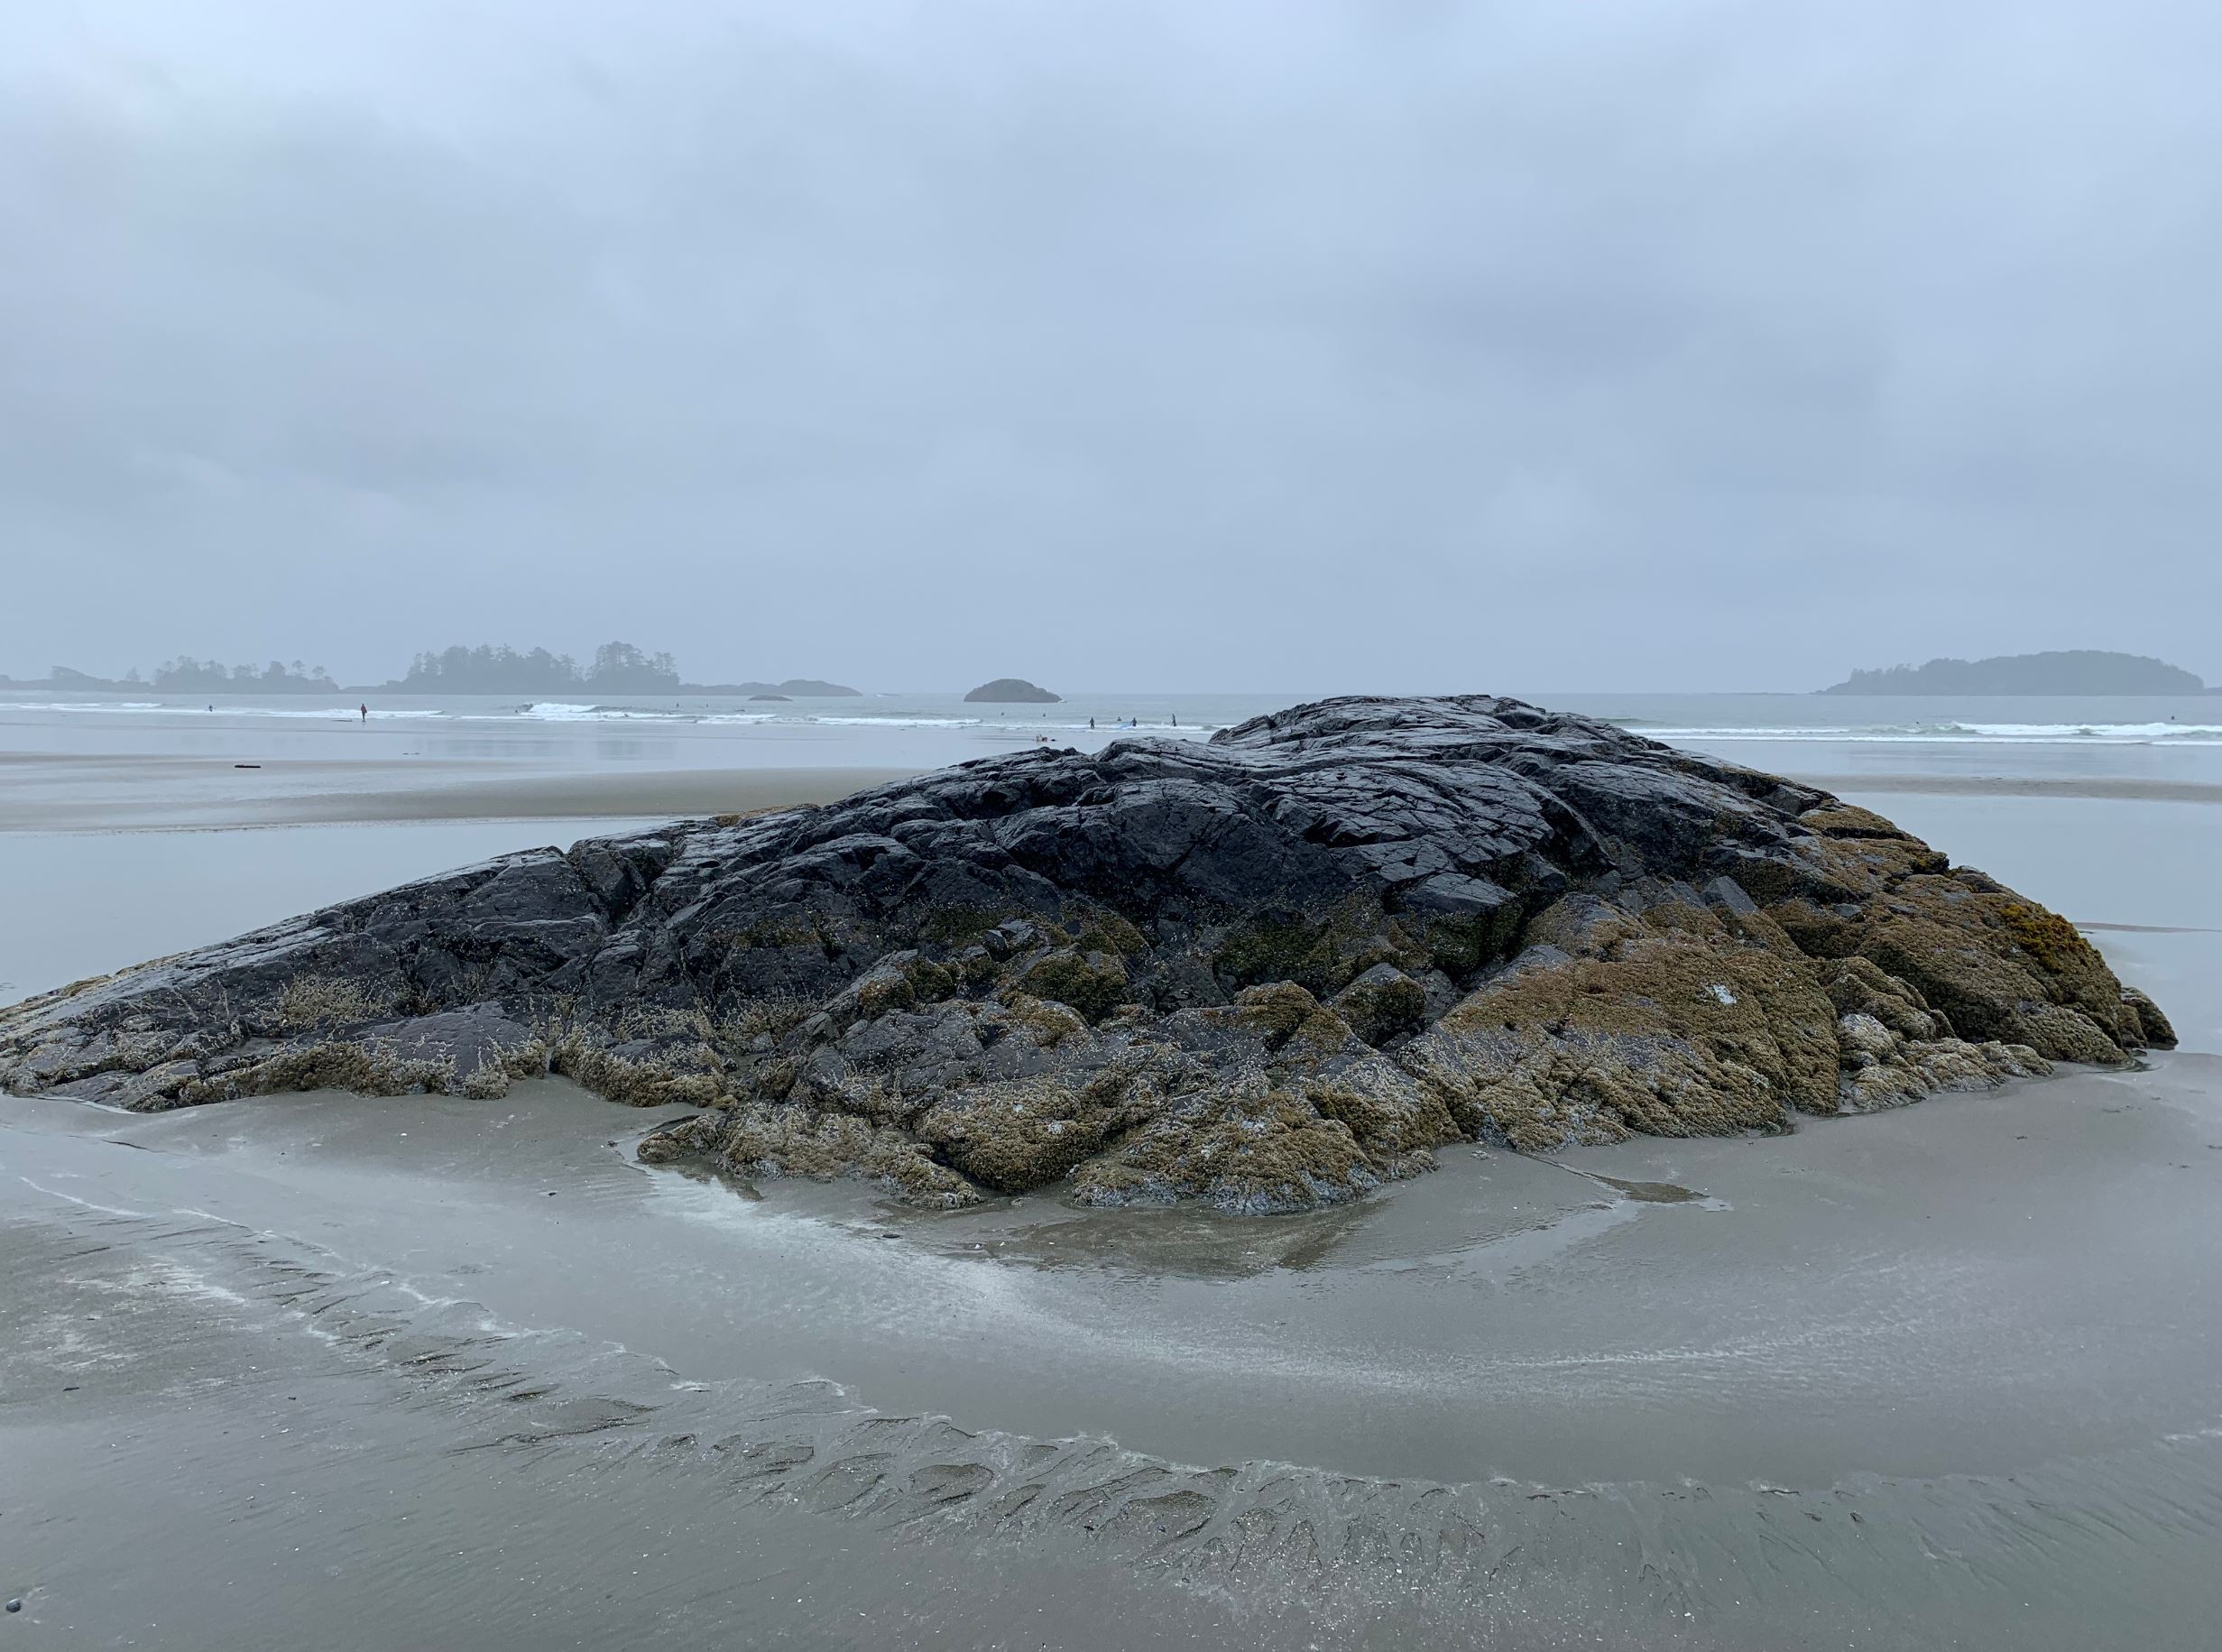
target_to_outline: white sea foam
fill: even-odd
[[[1952,725],[1965,732],[1987,738],[2014,739],[2088,739],[2139,743],[2168,740],[2208,740],[2222,738],[2222,725],[2171,722],[2130,724],[2087,724],[2070,725],[1967,724]]]
[[[232,707],[217,706],[215,713],[219,715],[258,716],[316,720],[360,721],[363,715],[360,708],[348,706],[314,709],[285,709],[261,707]],[[373,709],[368,712],[368,719],[373,721],[445,719],[447,714],[432,710]],[[190,712],[194,707],[167,707]]]
[[[472,714],[472,720],[516,718],[521,720],[561,722],[656,720],[660,721],[691,720],[680,712],[560,702],[539,702],[505,713]]]
[[[173,709],[164,704],[147,702],[80,703],[8,702],[20,709],[60,712],[85,712],[106,711],[132,712]]]

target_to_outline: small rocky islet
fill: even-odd
[[[841,801],[513,854],[0,1011],[0,1085],[148,1111],[312,1087],[499,1096],[515,1078],[557,1072],[616,1102],[698,1109],[644,1139],[644,1160],[707,1160],[746,1177],[858,1176],[929,1207],[1053,1186],[1084,1206],[1202,1204],[1252,1214],[1334,1204],[1432,1167],[1434,1149],[1474,1140],[1533,1152],[1629,1137],[1787,1131],[1802,1116],[1869,1112],[2173,1043],[2166,1019],[2061,918],[1828,792],[1671,748],[1600,720],[1480,697],[1331,699],[1254,719],[1201,742],[1126,737],[1094,753],[1041,749],[966,763]]]
[[[963,697],[964,703],[1010,704],[1062,704],[1062,697],[1026,679],[1002,677],[983,684],[967,692]]]

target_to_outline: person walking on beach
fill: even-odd
[[[367,704],[364,703],[359,706],[361,722],[367,724]]]

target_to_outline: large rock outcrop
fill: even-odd
[[[1509,699],[1332,699],[1254,720],[1200,743],[1128,738],[1093,755],[1045,749],[970,763],[824,806],[516,854],[0,1011],[0,1084],[151,1110],[290,1088],[501,1093],[514,1077],[554,1069],[617,1101],[698,1107],[643,1143],[643,1157],[705,1156],[749,1176],[859,1174],[929,1204],[1052,1186],[1089,1204],[1203,1202],[1262,1213],[1338,1201],[1429,1166],[1434,1147],[1475,1138],[1534,1150],[1627,1136],[1787,1130],[1799,1115],[1866,1111],[2172,1042],[2165,1020],[2058,916],[1828,794]]]

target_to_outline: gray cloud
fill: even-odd
[[[1557,688],[1808,687],[1856,664],[2033,646],[2134,646],[2221,678],[2211,437],[2222,410],[2216,113],[2203,79],[2222,29],[2198,7],[1987,0],[1962,6],[1360,5],[780,5],[404,0],[330,10],[272,0],[13,8],[0,23],[0,531],[15,595],[3,666],[116,669],[178,650],[318,655],[353,675],[384,672],[418,647],[477,637],[582,648],[618,630],[708,676],[810,670],[885,687],[954,685],[1010,669],[1074,686]]]

